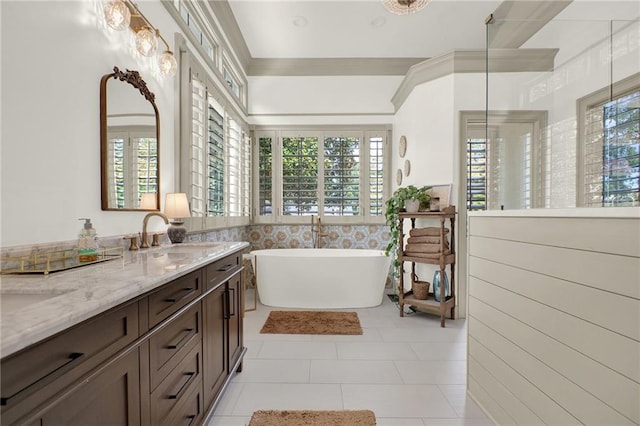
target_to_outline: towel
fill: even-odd
[[[414,237],[423,236],[440,236],[441,234],[441,228],[439,227],[428,227],[424,228],[415,228],[410,230],[410,236]],[[444,228],[444,233],[445,235],[449,232],[449,228]]]
[[[406,244],[405,248],[405,252],[418,253],[440,253],[441,249],[440,244],[429,244],[425,243],[419,244],[415,244],[409,243],[411,244]]]
[[[407,257],[423,258],[428,259],[432,259],[436,260],[440,258],[440,253],[415,253],[407,252],[405,251],[404,255]],[[451,253],[449,251],[445,251],[444,255],[447,255]]]
[[[417,237],[410,237],[407,239],[407,243],[421,243],[440,244],[440,237],[430,236],[421,236]],[[448,241],[446,238],[444,242],[446,248],[448,245]]]

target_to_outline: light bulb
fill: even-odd
[[[163,52],[163,53],[159,58],[158,62],[160,73],[167,76],[175,76],[177,69],[177,62],[174,56],[173,52],[167,50]]]
[[[119,0],[110,0],[104,7],[104,12],[105,20],[108,26],[115,30],[121,31],[129,27],[131,18],[131,14],[129,9],[123,1]]]
[[[158,41],[155,32],[148,27],[143,27],[137,32],[135,41],[137,50],[141,55],[149,57],[154,55],[157,49]]]

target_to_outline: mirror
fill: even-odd
[[[114,66],[114,72],[103,76],[100,85],[101,164],[101,196],[102,210],[111,210],[128,211],[133,210],[158,211],[160,206],[159,175],[159,116],[154,94],[148,90],[146,84],[137,71],[127,70],[123,72]]]

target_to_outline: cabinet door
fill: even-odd
[[[241,274],[237,274],[228,281],[228,292],[230,310],[227,314],[228,321],[229,347],[228,353],[229,357],[228,364],[228,368],[232,369],[242,352],[243,346],[243,331],[242,308],[245,302],[242,300],[241,283]]]
[[[204,394],[205,404],[208,407],[216,397],[225,381],[228,369],[227,362],[227,333],[225,321],[225,308],[227,301],[227,295],[226,286],[222,284],[203,299],[204,303],[203,351]]]
[[[76,425],[80,426],[93,425],[140,425],[140,417],[139,354],[137,349],[112,364],[95,376],[89,379],[42,416],[42,425]]]

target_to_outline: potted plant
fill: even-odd
[[[413,203],[418,202],[418,209],[421,207],[426,207],[429,201],[430,197],[426,192],[432,187],[426,186],[419,188],[413,185],[409,185],[404,187],[400,187],[395,190],[393,194],[386,202],[385,218],[390,230],[390,240],[385,250],[386,256],[392,255],[394,271],[394,277],[398,277],[398,270],[399,264],[397,255],[398,243],[400,232],[398,220],[398,213],[405,210],[407,201],[417,200]]]

